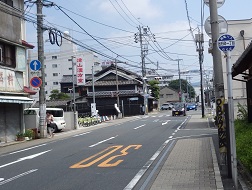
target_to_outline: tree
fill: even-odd
[[[52,89],[50,96],[49,95],[51,101],[52,100],[63,100],[70,99],[70,96],[65,93],[59,92],[59,90],[55,89],[53,91]]]
[[[147,83],[151,86],[149,88],[151,91],[151,97],[152,95],[155,99],[156,100],[160,99],[159,98],[159,94],[160,90],[158,85],[159,83],[160,82],[156,80],[152,80]]]
[[[181,87],[182,93],[186,93],[187,92],[187,88],[190,96],[190,98],[195,98],[196,92],[195,94],[195,90],[193,86],[191,86],[191,84],[186,81],[188,80],[181,79]],[[180,90],[179,79],[175,80],[173,80],[169,83],[169,87],[173,88],[173,89],[178,91]]]

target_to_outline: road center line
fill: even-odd
[[[137,129],[142,127],[146,125],[144,124],[142,125],[141,125],[133,129]]]
[[[119,135],[114,136],[116,137],[112,137],[99,142],[95,144],[88,146],[91,148],[96,146],[104,142],[108,141],[117,137]]]
[[[7,183],[12,181],[21,177],[29,174],[34,172],[38,170],[39,169],[34,169],[30,170],[21,174],[18,175],[6,180],[0,182],[0,186]]]

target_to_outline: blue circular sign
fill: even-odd
[[[30,63],[30,69],[34,71],[38,71],[41,67],[41,62],[38,60],[32,60]]]
[[[224,52],[231,51],[234,49],[235,45],[235,40],[231,35],[225,34],[221,36],[218,39],[218,48],[222,51]]]
[[[42,80],[38,77],[33,77],[30,81],[31,86],[35,88],[37,88],[41,86],[42,82]]]

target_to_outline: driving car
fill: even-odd
[[[197,108],[197,105],[194,103],[190,103],[188,104],[187,105],[187,111],[191,110],[195,110],[196,112]]]
[[[184,103],[176,103],[172,109],[172,116],[178,116],[183,115],[181,116],[186,116],[186,104]]]
[[[169,103],[164,103],[163,105],[162,103],[161,110],[171,110],[173,107],[173,105]]]

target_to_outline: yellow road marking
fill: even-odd
[[[98,162],[104,158],[115,152],[123,147],[123,145],[119,145],[115,146],[111,146],[98,153],[83,160],[69,167],[72,168],[84,168],[89,167],[94,164]],[[119,165],[124,160],[119,160],[113,163],[109,163],[109,162],[118,157],[127,155],[128,154],[127,150],[134,147],[135,151],[136,150],[143,146],[141,145],[130,145],[120,151],[121,153],[121,154],[113,156],[112,156],[97,166],[100,167],[113,167]],[[101,156],[92,161],[89,160],[91,160],[98,156],[100,155],[102,155]],[[110,150],[112,151],[109,151]],[[110,152],[107,152],[108,151]],[[108,153],[105,153],[106,152]],[[88,162],[89,161],[91,162]],[[87,162],[89,163],[86,163]]]

